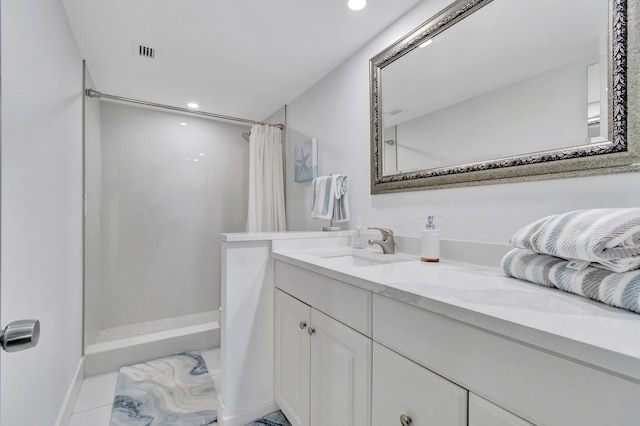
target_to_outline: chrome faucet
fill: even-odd
[[[369,245],[377,244],[381,247],[384,254],[395,254],[395,244],[393,230],[385,228],[369,227],[368,229],[374,229],[380,231],[382,235],[382,240],[377,240],[369,239],[368,242]]]

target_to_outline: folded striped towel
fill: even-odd
[[[610,208],[608,209],[597,209],[579,210],[545,217],[522,228],[511,237],[510,243],[516,247],[530,250],[536,253],[547,254],[565,259],[582,260],[597,263],[596,266],[615,272],[624,272],[640,268],[640,208]]]
[[[350,219],[350,214],[347,196],[346,197],[348,186],[348,177],[344,174],[338,174],[333,176],[334,178],[334,192],[335,198],[334,202],[333,217],[334,221],[338,222],[347,221]]]
[[[549,287],[556,287],[565,291],[583,296],[617,307],[640,313],[640,270],[635,270],[622,273],[616,273],[593,266],[589,266],[581,270],[576,270],[569,267],[570,261],[543,254],[534,253],[526,249],[515,248],[504,256],[501,263],[502,268],[507,275]]]
[[[332,219],[334,209],[335,193],[333,176],[321,176],[313,179],[312,186],[313,190],[312,201],[311,217],[317,219]]]

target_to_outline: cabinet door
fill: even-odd
[[[532,426],[532,424],[494,404],[470,392],[469,397],[469,426]]]
[[[343,425],[348,426],[370,426],[371,356],[372,340],[363,335],[312,308],[311,313],[312,326],[315,331],[311,336],[311,426]]]
[[[402,425],[401,416],[412,419],[406,423],[415,426],[437,425],[442,426],[463,426],[467,424],[467,390],[462,388],[402,356],[374,342],[373,353],[373,426],[385,426]]]
[[[274,378],[274,395],[277,403],[293,426],[309,426],[309,405],[310,375],[309,371],[310,353],[310,337],[308,333],[308,329],[310,322],[310,307],[281,291],[276,290],[275,299],[275,355]]]

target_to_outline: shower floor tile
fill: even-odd
[[[201,313],[152,321],[104,329],[100,331],[94,344],[104,343],[153,333],[213,322],[218,321],[217,315],[217,311],[210,311]]]

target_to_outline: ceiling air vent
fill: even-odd
[[[153,59],[155,54],[155,49],[151,47],[147,46],[139,45],[139,49],[138,52],[139,56],[145,57],[151,59]]]
[[[134,42],[133,45],[133,55],[136,56],[149,59],[155,59],[157,55],[157,49],[151,47],[148,43]]]

